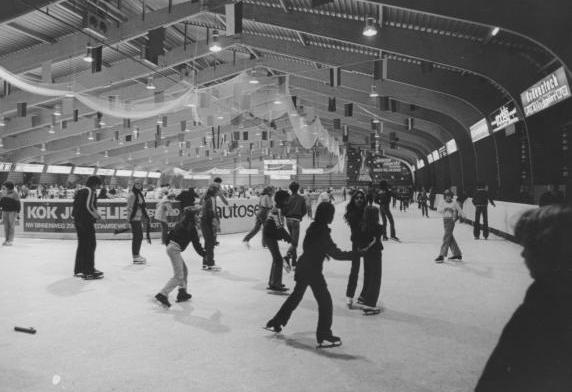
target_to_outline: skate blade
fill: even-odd
[[[289,291],[283,291],[267,290],[267,293],[273,295],[277,295],[286,296],[290,295]]]
[[[326,349],[331,348],[338,347],[342,345],[341,340],[340,342],[324,344],[325,343],[319,344],[316,347],[316,349]]]
[[[273,329],[275,328],[263,326],[262,328],[265,330],[272,332],[276,334],[280,333],[281,331],[278,332]]]
[[[363,313],[365,316],[374,315],[380,314],[382,312],[380,308],[380,310],[365,310],[364,308]]]

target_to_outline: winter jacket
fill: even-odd
[[[312,222],[308,228],[303,243],[303,253],[300,257],[296,269],[295,278],[296,280],[300,278],[304,279],[318,276],[322,274],[324,258],[329,257],[339,260],[351,260],[354,253],[347,251],[341,251],[333,241],[330,234],[331,230],[326,224]]]
[[[127,199],[127,215],[129,221],[140,221],[143,217],[148,218],[146,209],[146,205],[144,197],[142,193],[139,193],[137,196],[134,192],[130,192]]]
[[[428,199],[427,193],[423,192],[419,192],[417,197],[417,201],[420,203],[427,203]]]
[[[363,232],[363,235],[366,240],[368,246],[374,239],[376,243],[369,248],[368,252],[380,251],[383,250],[383,247],[381,239],[383,231],[383,225],[377,224],[372,228],[368,229],[367,231]]]
[[[77,192],[74,198],[73,206],[72,211],[72,216],[76,223],[81,223],[85,222],[94,223],[99,217],[97,210],[97,201],[96,192],[89,187],[85,187]]]
[[[187,248],[188,244],[192,242],[194,249],[200,256],[204,257],[206,254],[200,242],[195,223],[195,212],[189,209],[188,209],[183,212],[184,216],[182,220],[177,223],[173,229],[169,231],[167,239],[167,244],[172,241],[177,243],[180,247],[182,252]]]
[[[194,190],[186,190],[179,193],[180,194],[176,196],[176,201],[180,201],[181,205],[180,209],[182,210],[186,207],[191,206],[195,204],[195,200],[199,197],[195,192]]]
[[[273,207],[270,211],[264,223],[263,230],[263,235],[267,238],[277,240],[283,240],[289,242],[293,241],[284,226],[284,219],[282,211],[278,207]]]
[[[481,189],[477,189],[473,197],[472,201],[473,205],[478,206],[487,206],[490,201],[491,205],[495,206],[494,202],[490,197],[487,190]]]
[[[286,214],[284,215],[288,218],[294,218],[300,220],[306,215],[307,211],[306,206],[306,202],[303,196],[296,194],[292,194],[289,198],[286,209]]]
[[[157,204],[154,217],[157,221],[166,222],[168,221],[168,214],[172,209],[172,203],[170,199],[166,196]]]
[[[395,195],[393,193],[391,190],[387,189],[381,189],[377,194],[375,199],[374,201],[382,207],[389,208],[389,204],[391,200],[391,197]]]
[[[463,212],[459,205],[456,201],[452,200],[451,202],[447,202],[446,200],[442,200],[439,205],[437,211],[443,215],[443,218],[449,218],[456,219],[463,216]]]
[[[572,280],[564,278],[560,281],[536,281],[529,287],[524,300],[505,327],[497,344],[488,361],[475,390],[477,392],[572,392]]]
[[[20,199],[17,192],[11,191],[3,195],[0,199],[0,209],[5,212],[20,212],[21,206]]]

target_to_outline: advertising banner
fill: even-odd
[[[470,125],[470,130],[471,138],[473,142],[476,142],[490,135],[488,126],[487,122],[488,121],[484,118],[479,121],[471,126]]]
[[[492,132],[496,132],[501,130],[510,125],[515,123],[519,121],[519,120],[515,104],[513,101],[510,101],[493,112],[489,116],[489,121],[492,128]]]
[[[570,89],[563,66],[561,67],[532,86],[521,94],[521,100],[523,105],[525,116],[528,117],[570,97]]]

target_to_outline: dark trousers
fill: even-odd
[[[160,221],[161,227],[161,240],[163,245],[166,245],[168,236],[168,223],[166,222]]]
[[[265,242],[272,256],[272,263],[269,277],[268,286],[271,288],[280,288],[282,284],[282,277],[283,259],[279,249],[278,240],[271,238],[265,238]]]
[[[359,273],[361,258],[357,251],[357,245],[352,244],[352,250],[353,254],[351,264],[351,268],[349,276],[348,281],[346,292],[346,297],[351,298],[355,297],[355,291],[356,291]],[[365,285],[364,285],[361,292],[359,297],[362,298],[365,292]],[[364,279],[365,282],[365,276]]]
[[[293,218],[286,218],[287,227],[290,235],[292,239],[290,246],[287,252],[291,258],[291,262],[292,266],[296,266],[297,258],[297,248],[299,240],[300,228],[300,220]]]
[[[483,218],[482,230],[484,239],[488,238],[489,233],[488,220],[488,210],[487,206],[476,206],[475,209],[474,232],[474,237],[479,239],[480,235],[481,228],[480,219],[481,214]]]
[[[201,220],[201,229],[204,240],[204,247],[206,255],[203,259],[203,265],[210,266],[215,266],[214,255],[214,248],[216,240],[215,232],[212,221],[205,221]]]
[[[380,208],[380,213],[382,218],[383,228],[383,237],[386,238],[387,236],[387,222],[389,219],[391,237],[395,237],[396,236],[393,216],[388,206],[385,206],[381,205]]]
[[[332,323],[332,300],[324,278],[321,274],[318,276],[307,279],[305,278],[297,278],[295,287],[293,291],[284,303],[278,312],[274,317],[274,320],[281,325],[286,325],[292,314],[301,301],[308,286],[310,287],[318,304],[319,315],[316,334],[317,338],[324,337],[332,335],[331,327]]]
[[[142,223],[141,221],[131,221],[130,226],[131,224],[132,238],[132,255],[135,256],[139,256],[140,254],[141,245],[143,240],[143,236]]]
[[[96,247],[96,238],[94,224],[90,222],[75,222],[75,226],[78,238],[78,244],[75,261],[74,274],[82,273],[85,274],[92,274],[94,271],[94,255]]]
[[[364,256],[364,293],[363,297],[365,305],[375,307],[377,303],[380,294],[382,271],[382,257],[380,249],[370,249]]]
[[[243,241],[249,242],[260,230],[263,224],[263,220],[259,217],[256,217],[256,220],[255,225],[249,233],[244,237]],[[263,235],[262,238],[262,245],[265,246],[264,239]]]
[[[420,205],[422,212],[422,216],[427,216],[428,218],[428,207],[426,202],[421,202]]]

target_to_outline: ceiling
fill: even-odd
[[[534,0],[508,0],[490,7],[467,1],[405,0],[370,1],[352,0],[248,0],[243,2],[243,34],[226,36],[225,1],[132,0],[9,0],[0,18],[0,65],[13,73],[39,81],[48,66],[54,84],[80,79],[85,92],[100,96],[114,95],[134,100],[149,94],[144,85],[150,75],[160,89],[174,85],[182,72],[194,71],[199,87],[217,83],[246,70],[261,69],[271,75],[289,75],[291,92],[304,107],[313,107],[333,135],[341,141],[341,130],[334,129],[332,120],[339,118],[349,126],[351,145],[366,147],[373,115],[383,121],[382,147],[388,154],[412,164],[454,138],[461,149],[471,144],[468,127],[512,98],[517,103],[520,92],[560,66],[571,66],[571,49],[560,42],[571,35],[563,15],[569,15],[570,2],[541,8],[544,16],[553,18],[550,26],[534,14],[539,7]],[[195,125],[181,136],[180,122],[189,119],[188,111],[168,113],[168,125],[164,127],[162,145],[154,148],[156,118],[133,121],[131,126],[138,129],[138,139],[130,142],[116,140],[117,130],[125,134],[123,119],[108,118],[104,127],[94,125],[96,111],[77,102],[78,122],[68,115],[53,119],[53,110],[62,100],[36,95],[5,85],[0,95],[0,111],[6,125],[0,128],[0,161],[28,162],[158,170],[176,166],[200,170],[214,167],[227,167],[249,159],[253,165],[268,153],[258,134],[265,125],[251,117],[241,122],[242,129],[254,131],[247,147],[228,152],[195,153],[211,126]],[[165,26],[164,54],[156,65],[142,59],[150,30]],[[103,71],[92,74],[91,65],[82,60],[87,44],[103,46]],[[96,35],[82,27],[85,13],[97,13],[105,23],[107,32]],[[211,53],[206,40],[216,28],[221,33],[222,52]],[[373,80],[373,62],[386,57],[388,74],[381,80]],[[285,139],[279,131],[270,153],[277,157],[287,155]],[[376,36],[368,37],[361,35],[367,18],[374,18],[380,29]],[[368,96],[373,83],[380,95],[395,102],[389,109]],[[329,86],[331,67],[342,67],[340,87]],[[17,116],[17,103],[27,102],[27,117]],[[344,103],[354,103],[354,116],[344,117]],[[183,139],[194,148],[180,155],[178,144]],[[337,112],[328,112],[328,98],[336,98]],[[222,133],[230,133],[237,126],[221,124]],[[398,140],[391,149],[389,135],[393,131]],[[310,156],[313,152],[298,148],[300,156]],[[408,118],[414,118],[414,128],[407,127]],[[278,125],[287,132],[289,125],[286,121]],[[56,133],[49,133],[50,125],[55,126]],[[501,30],[493,36],[495,26]]]

